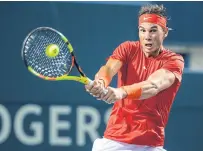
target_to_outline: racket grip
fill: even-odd
[[[88,83],[89,81],[88,85],[93,85],[94,81],[93,81],[90,79],[88,79]],[[104,87],[103,92],[105,95],[108,93],[108,90],[105,88]]]
[[[89,86],[93,85],[94,81],[93,81],[90,79],[88,79],[88,85],[91,85]]]

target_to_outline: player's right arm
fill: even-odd
[[[121,61],[116,59],[111,58],[107,61],[106,65],[102,66],[98,72],[97,72],[95,76],[95,80],[102,80],[103,83],[106,88],[109,84],[110,84],[113,77],[120,69],[122,65],[122,62]]]
[[[97,73],[96,72],[95,79],[93,85],[86,85],[85,87],[87,91],[91,93],[91,94],[95,96],[99,96],[103,90],[105,88],[103,87],[108,87],[108,86],[111,82],[114,75],[116,75],[118,71],[119,71],[122,66],[122,61],[121,61],[117,59],[110,58],[105,65],[101,67]]]
[[[95,74],[95,78],[94,82],[92,86],[86,85],[85,87],[88,92],[92,95],[97,97],[101,97],[99,96],[103,95],[103,91],[104,87],[108,87],[111,82],[113,77],[128,60],[133,46],[134,46],[134,42],[126,41],[122,43],[113,51],[113,52],[111,56],[109,58],[106,64],[100,68],[98,72]]]

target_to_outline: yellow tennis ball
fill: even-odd
[[[59,46],[58,46],[55,44],[51,44],[47,46],[45,52],[47,56],[52,58],[55,57],[59,54]]]

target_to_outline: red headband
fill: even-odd
[[[139,19],[139,25],[145,22],[149,23],[153,23],[159,25],[165,29],[167,28],[166,23],[167,22],[165,18],[155,14],[144,14],[140,16]]]

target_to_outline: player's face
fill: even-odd
[[[158,51],[162,45],[164,38],[165,40],[166,34],[166,33],[161,26],[155,24],[149,23],[142,23],[139,27],[139,36],[141,45],[144,52],[146,54],[152,55]]]

